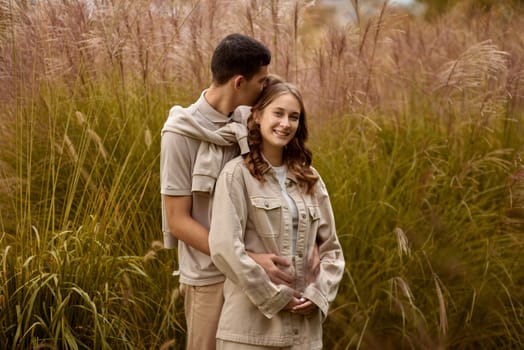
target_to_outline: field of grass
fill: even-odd
[[[270,70],[297,84],[303,91],[309,116],[314,163],[328,185],[347,264],[339,293],[324,327],[324,349],[524,349],[524,53],[524,15],[502,1],[483,12],[475,8],[475,1],[462,1],[446,14],[427,22],[385,6],[374,15],[359,13],[355,24],[337,25],[329,10],[309,6],[303,1],[150,0],[96,1],[0,1],[0,349],[182,349],[185,337],[182,301],[177,291],[178,279],[170,274],[176,267],[176,251],[163,249],[160,214],[159,173],[159,133],[171,105],[191,103],[209,83],[209,58],[216,43],[227,33],[241,32],[255,36],[267,44],[274,54]]]

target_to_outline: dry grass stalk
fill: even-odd
[[[64,143],[61,145],[57,144],[57,149],[59,150],[60,154],[63,154],[64,148],[65,146],[65,149],[74,162],[77,163],[79,162],[79,158],[78,154],[74,145],[66,133],[64,136]]]
[[[507,72],[507,65],[508,53],[501,51],[490,40],[474,44],[466,49],[457,59],[446,63],[436,77],[435,86],[435,91],[445,91],[452,92],[455,90],[462,92],[466,90],[473,90],[485,88],[487,82],[496,79]]]
[[[152,139],[151,130],[149,128],[145,128],[147,129],[144,132],[144,142],[148,150],[150,148],[152,144]]]
[[[68,135],[64,134],[63,140],[63,144],[56,144],[55,146],[59,153],[59,154],[64,155],[62,154],[67,153],[72,160],[74,164],[77,164],[80,174],[82,178],[85,182],[88,188],[91,192],[96,193],[97,191],[97,187],[93,181],[90,174],[81,164],[79,155],[74,145]]]
[[[395,235],[396,235],[398,246],[398,252],[401,259],[403,255],[409,256],[411,255],[411,251],[410,251],[408,238],[402,229],[398,227],[397,226],[394,230]]]
[[[509,185],[508,183],[509,194],[508,198],[509,202],[507,207],[505,210],[504,220],[506,224],[512,231],[521,232],[524,227],[524,166],[521,165],[517,171],[509,177]]]
[[[81,111],[77,111],[74,113],[79,126],[84,127],[84,132],[87,134],[88,138],[96,144],[98,149],[98,152],[106,162],[110,158],[109,154],[104,144],[102,139],[94,129],[90,127],[89,123],[88,123],[87,119]]]
[[[481,34],[471,32],[476,22],[468,27],[451,15],[432,25],[410,21],[404,16],[398,16],[384,3],[378,16],[365,21],[360,14],[359,1],[354,1],[358,22],[341,29],[332,23],[329,31],[324,23],[318,27],[314,38],[303,29],[309,22],[304,20],[306,12],[317,11],[310,1],[244,1],[236,3],[223,0],[182,2],[176,1],[170,6],[158,1],[125,1],[117,3],[94,2],[93,6],[43,3],[37,8],[30,5],[23,9],[16,5],[10,11],[16,13],[14,27],[18,41],[16,57],[25,57],[17,62],[19,74],[30,69],[48,79],[71,81],[68,77],[79,76],[84,85],[119,72],[122,88],[136,77],[141,81],[146,92],[154,84],[184,84],[196,94],[209,80],[207,64],[211,50],[218,39],[229,32],[238,31],[249,33],[267,43],[275,54],[271,69],[302,86],[308,101],[313,100],[311,109],[317,114],[322,110],[362,110],[366,103],[374,107],[403,108],[414,87],[430,93],[432,88],[450,91],[479,86],[481,76],[475,72],[485,72],[496,86],[486,86],[500,96],[504,91],[493,90],[504,82],[505,51],[513,56],[508,76],[516,111],[522,102],[514,72],[522,71],[522,48],[512,46],[497,33],[498,28],[505,28],[516,36],[509,28],[523,22],[516,16],[502,26],[492,19],[487,31],[482,32],[483,40],[478,40]],[[13,87],[12,72],[4,69],[14,65],[11,61],[13,45],[3,40],[2,55],[6,87]],[[498,99],[485,98],[474,100],[484,110],[501,106]],[[467,41],[477,43],[466,52],[461,52]],[[240,14],[236,21],[229,21],[230,13]],[[357,44],[354,37],[357,27],[360,31]],[[318,69],[319,74],[313,76],[310,71]],[[439,80],[434,84],[434,73]],[[327,17],[331,14],[318,11]]]
[[[397,276],[392,279],[391,282],[394,290],[396,291],[399,289],[401,290],[403,295],[414,310],[416,307],[414,301],[414,297],[409,285],[403,277]]]
[[[86,131],[90,139],[95,142],[95,143],[98,147],[99,155],[100,153],[106,162],[109,158],[109,156],[108,152],[104,146],[101,138],[93,129],[89,128]]]
[[[442,282],[435,273],[433,277],[435,285],[439,307],[439,324],[440,336],[444,338],[447,335],[448,325],[446,306],[445,300],[441,289]]]

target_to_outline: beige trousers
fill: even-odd
[[[193,286],[180,283],[180,290],[181,294],[184,298],[184,306],[187,331],[186,350],[216,350],[216,335],[218,323],[223,303],[223,282],[206,286]]]

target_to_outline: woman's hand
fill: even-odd
[[[314,311],[318,307],[311,301],[301,296],[301,293],[295,291],[295,293],[291,300],[283,309],[297,314],[306,315]]]
[[[301,297],[299,300],[299,304],[295,305],[291,310],[292,313],[296,313],[298,314],[305,315],[309,314],[317,309],[317,305],[315,304],[311,301],[305,298]]]

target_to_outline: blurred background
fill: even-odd
[[[172,105],[190,105],[210,82],[209,60],[216,43],[227,34],[240,31],[264,42],[273,52],[270,70],[301,87],[308,112],[313,163],[327,184],[347,264],[343,282],[324,327],[324,349],[518,349],[524,347],[524,142],[523,121],[524,71],[523,1],[513,0],[414,1],[189,0],[48,0],[0,0],[0,349],[183,349],[185,330],[182,303],[178,293],[176,250],[163,249],[160,217],[159,170],[160,130]]]

